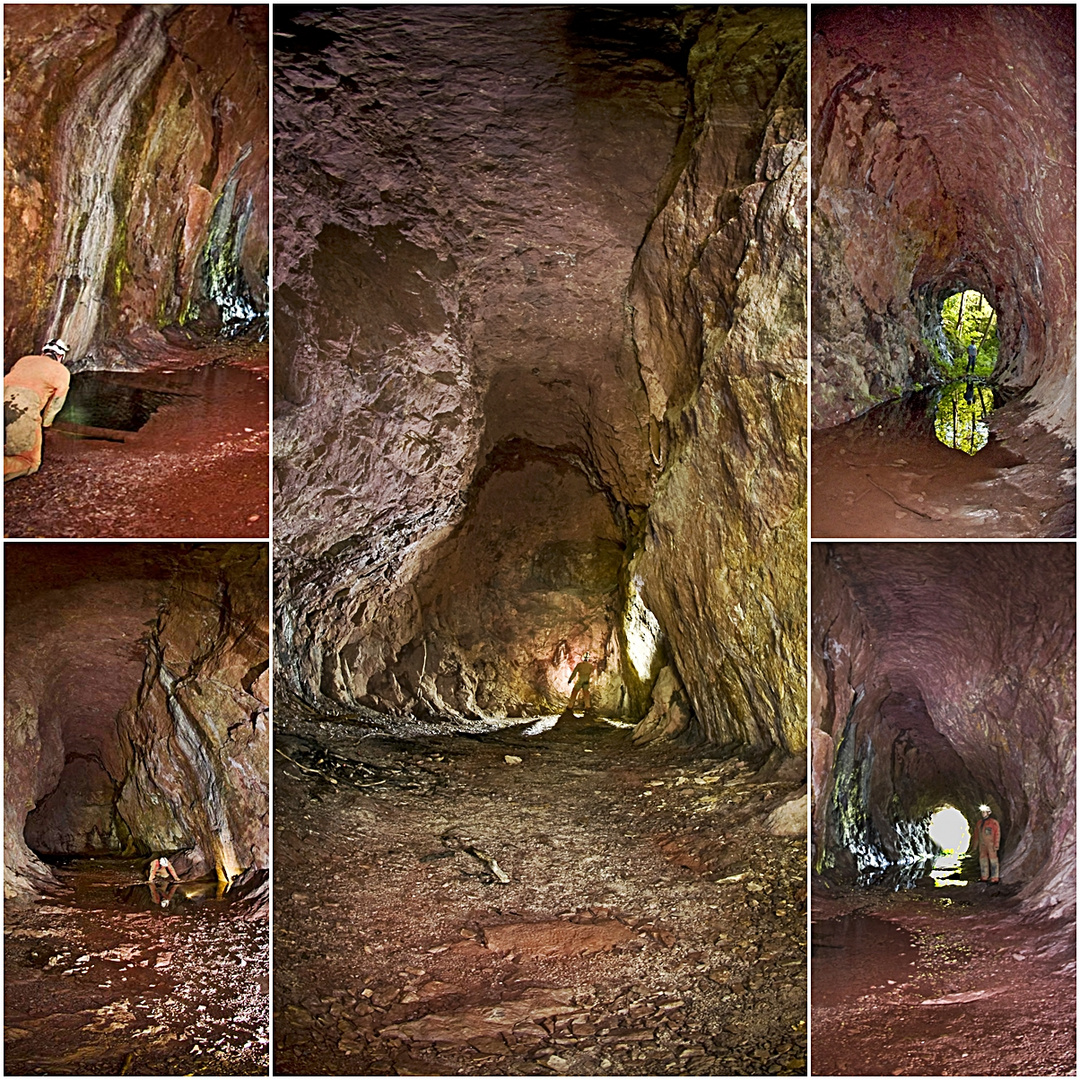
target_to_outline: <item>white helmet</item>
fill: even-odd
[[[49,341],[42,349],[42,353],[47,355],[52,354],[58,360],[62,362],[69,350],[69,346],[60,337]]]

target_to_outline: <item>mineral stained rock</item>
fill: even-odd
[[[946,296],[966,286],[982,292],[997,310],[1001,345],[996,376],[1006,386],[1032,388],[1026,400],[1037,405],[1031,418],[1071,443],[1075,441],[1075,12],[1055,6],[964,6],[830,7],[815,15],[813,31],[812,128],[812,424],[815,429],[834,426],[926,379],[929,356],[927,341],[940,326],[940,304]]]
[[[14,898],[50,881],[50,871],[37,855],[184,852],[191,871],[233,878],[243,869],[268,867],[268,644],[267,551],[265,545],[55,545],[10,545],[6,548],[5,719],[5,894]]]
[[[944,804],[956,806],[973,822],[980,802],[989,803],[1002,823],[1002,881],[1023,884],[1022,900],[1059,918],[1075,913],[1075,550],[1072,544],[945,544],[813,545],[811,649],[813,838],[815,867],[849,880],[857,866],[881,865],[931,853],[926,840],[927,817]]]
[[[798,752],[805,743],[803,667],[805,492],[805,14],[802,8],[506,8],[280,9],[275,22],[275,379],[277,670],[283,694],[313,707],[423,715],[463,724],[563,708],[571,669],[587,650],[597,665],[593,701],[605,712],[641,720],[665,665],[694,713],[686,737]]]
[[[5,356],[10,359],[38,349],[48,336],[64,335],[76,360],[90,354],[99,368],[139,354],[129,339],[148,344],[163,327],[183,323],[191,330],[215,333],[242,329],[266,309],[269,246],[267,8],[256,5],[26,5],[5,10]]]

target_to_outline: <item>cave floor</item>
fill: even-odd
[[[1074,924],[1024,918],[1009,888],[972,883],[965,887],[921,888],[894,893],[874,889],[813,895],[811,983],[812,1075],[1024,1076],[1076,1074],[1076,985]]]
[[[1017,429],[1018,409],[1006,415],[1002,432],[992,434],[989,446],[972,456],[942,444],[923,426],[892,415],[884,405],[841,426],[812,434],[811,483],[811,535],[818,539],[849,538],[903,538],[1058,537],[1075,535],[1075,453],[1057,438],[1037,430]]]
[[[135,432],[125,434],[124,441],[83,437],[55,426],[44,431],[43,467],[36,473],[4,485],[4,526],[8,537],[180,537],[225,538],[264,537],[269,533],[268,467],[269,455],[268,354],[266,345],[223,344],[213,348],[172,350],[167,369],[159,356],[155,370],[110,373],[117,380],[176,395]]]
[[[170,901],[166,908],[152,902],[149,887],[141,883],[147,860],[96,859],[78,861],[55,873],[67,888],[61,896],[29,905],[6,902],[4,928],[5,1071],[7,1075],[258,1075],[267,1073],[269,1037],[269,935],[266,917],[250,917],[243,903],[218,897],[215,882],[184,882],[160,897]]]
[[[505,730],[497,734],[394,740],[361,732],[351,723],[283,715],[278,711],[275,762],[275,1070],[278,1074],[603,1075],[804,1074],[806,1061],[805,840],[771,836],[762,827],[763,816],[803,783],[803,775],[754,773],[740,760],[689,756],[672,748],[631,749],[629,726],[567,719],[536,738]]]

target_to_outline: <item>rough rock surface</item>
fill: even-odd
[[[815,16],[813,44],[812,311],[812,423],[815,428],[836,425],[926,379],[929,337],[943,297],[966,286],[982,291],[997,311],[1001,345],[996,376],[1010,386],[1031,387],[1035,421],[1069,442],[1075,441],[1076,300],[1075,295],[1075,25],[1071,8],[986,5],[957,6],[826,8]]]
[[[256,5],[27,5],[5,11],[5,320],[4,353],[8,362],[39,347],[48,336],[61,335],[71,344],[74,360],[90,356],[98,368],[138,359],[141,339],[173,323],[213,334],[266,310],[269,247],[267,9]]]
[[[630,752],[628,726],[565,720],[541,736],[505,731],[484,738],[434,737],[406,741],[381,737],[368,726],[280,714],[275,742],[275,1068],[281,1073],[505,1075],[805,1075],[805,831],[790,839],[768,834],[764,819],[801,784],[800,772],[754,771],[739,759],[687,754],[665,743]]]
[[[800,751],[803,744],[805,225],[804,13],[798,9],[506,8],[391,7],[279,14],[275,25],[276,219],[275,297],[277,669],[283,693],[317,708],[424,714],[459,724],[549,710],[568,694],[568,675],[586,650],[596,661],[595,700],[604,711],[641,719],[660,668],[673,664],[692,704],[691,738]]]
[[[839,880],[852,882],[856,870],[932,855],[926,832],[927,815],[945,803],[953,805],[974,821],[979,803],[989,802],[1002,825],[1002,881],[1022,885],[1019,901],[1055,920],[1075,918],[1075,550],[1072,544],[814,545],[812,561],[812,767],[814,866]]]
[[[268,645],[267,554],[265,545],[8,545],[6,549],[5,692],[5,896],[22,897],[50,884],[52,874],[37,855],[187,853],[187,871],[233,878],[243,869],[268,867]]]

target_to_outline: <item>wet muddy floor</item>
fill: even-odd
[[[6,902],[4,931],[5,1071],[7,1075],[258,1075],[268,1071],[269,945],[266,917],[251,917],[250,904],[221,895],[216,882],[186,882],[153,891],[142,882],[147,860],[83,859],[56,871],[66,889],[59,897],[26,905]]]
[[[1075,925],[1023,917],[1014,895],[1016,887],[974,884],[963,887],[922,887],[895,893],[876,889],[815,894],[811,933],[812,1075],[1018,1076],[1075,1074]]]
[[[230,538],[268,536],[268,474],[269,446],[267,354],[265,345],[177,351],[171,365],[141,372],[78,373],[75,380],[85,383],[44,436],[43,464],[39,472],[4,485],[5,532],[8,537],[181,537]]]
[[[944,445],[934,437],[932,415],[909,399],[886,404],[840,427],[813,433],[811,470],[812,536],[820,539],[837,538],[1054,537],[1075,535],[1075,454],[1054,437],[1033,431],[1016,432],[1016,422],[1025,407],[1018,403],[1000,411],[992,426],[1002,425],[985,448],[972,456]]]
[[[803,784],[801,761],[767,778],[739,760],[695,757],[670,749],[632,749],[628,727],[578,719],[529,738],[516,729],[495,734],[389,740],[344,722],[284,716],[279,708],[275,763],[275,1071],[280,1074],[613,1075],[803,1074],[805,1070],[805,841],[768,835],[763,816]]]

